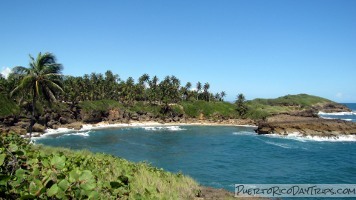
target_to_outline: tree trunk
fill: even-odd
[[[29,142],[31,141],[32,135],[33,127],[35,123],[35,113],[36,97],[36,92],[34,91],[32,102],[32,113],[31,120],[29,128],[30,137]]]

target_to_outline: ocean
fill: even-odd
[[[135,162],[144,161],[172,172],[182,172],[194,178],[202,185],[225,189],[233,191],[235,183],[266,184],[308,184],[336,184],[347,184],[356,183],[356,141],[340,141],[333,139],[322,141],[307,138],[295,137],[261,136],[255,134],[252,128],[241,127],[199,126],[162,126],[160,127],[139,127],[107,129],[51,135],[36,140],[36,143],[52,146],[65,147],[73,149],[87,149],[94,152],[103,152],[115,155]]]
[[[341,120],[356,122],[356,103],[342,103],[353,111],[349,112],[333,113],[327,113],[319,112],[319,116],[323,118],[330,119],[343,119]]]
[[[138,126],[134,127],[111,128],[71,132],[60,130],[56,133],[49,134],[35,140],[35,143],[74,149],[87,149],[93,152],[103,152],[121,157],[134,162],[144,161],[156,166],[172,172],[181,172],[192,177],[202,185],[234,191],[234,184],[240,183],[245,184],[356,184],[356,137],[325,138],[301,137],[297,135],[292,135],[285,137],[274,135],[257,135],[251,127],[205,126]],[[353,109],[353,113],[344,113],[343,115],[329,114],[321,117],[338,118],[350,121],[355,121],[356,104],[346,104]]]

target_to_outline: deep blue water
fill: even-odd
[[[356,122],[356,103],[342,103],[346,106],[352,110],[352,112],[334,113],[326,113],[320,114],[321,117],[326,118],[333,118],[340,119],[348,121]]]
[[[256,135],[252,128],[238,127],[178,126],[180,127],[139,127],[95,130],[79,133],[70,133],[37,139],[35,142],[53,146],[67,147],[73,149],[88,149],[94,152],[103,152],[119,156],[132,161],[146,161],[157,167],[161,167],[168,171],[179,172],[189,175],[203,185],[226,189],[234,192],[234,183],[257,184],[293,184],[297,183],[324,184],[349,184],[356,183],[356,142],[345,142],[315,141],[294,137],[286,138]]]

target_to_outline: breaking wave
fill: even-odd
[[[341,112],[331,113],[327,113],[319,111],[318,115],[323,115],[336,116],[351,115],[356,115],[356,112]]]
[[[280,138],[296,140],[302,142],[312,141],[323,142],[356,142],[356,135],[348,135],[330,136],[309,136],[311,135],[305,136],[304,135],[297,133],[294,133],[286,135],[272,134],[270,134],[264,136],[271,137],[276,137]]]
[[[178,131],[187,130],[178,126],[149,126],[147,127],[141,127],[147,131]]]

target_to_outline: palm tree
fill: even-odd
[[[247,112],[248,108],[245,102],[245,97],[241,92],[240,95],[239,93],[235,102],[236,106],[236,111],[237,111],[239,116],[241,117],[245,115]]]
[[[224,97],[226,96],[226,92],[224,91],[223,90],[220,94],[221,101],[224,101]]]
[[[199,81],[196,85],[197,93],[197,101],[199,99],[199,95],[200,91],[202,88],[202,86],[200,82]]]
[[[187,82],[185,86],[186,87],[182,87],[182,92],[186,101],[189,99],[190,91],[192,85],[191,82]]]
[[[143,101],[146,102],[147,98],[147,92],[146,87],[148,84],[150,80],[150,76],[147,73],[143,74],[140,78],[139,76],[138,85],[139,92],[141,96]]]
[[[203,87],[206,100],[209,102],[210,100],[210,95],[208,91],[210,87],[210,85],[207,81],[207,83],[205,83]]]
[[[29,128],[30,140],[32,136],[32,129],[35,122],[36,106],[36,102],[39,97],[43,97],[50,102],[51,101],[56,101],[55,93],[59,91],[64,92],[61,85],[62,81],[61,75],[62,65],[57,63],[54,54],[48,53],[42,54],[40,52],[35,60],[30,54],[30,64],[29,62],[30,68],[19,66],[13,68],[13,73],[21,77],[19,84],[10,94],[11,96],[20,90],[28,92],[32,98],[32,111],[31,122]]]
[[[149,99],[150,103],[154,102],[156,103],[158,96],[158,92],[159,92],[158,88],[159,80],[157,76],[155,76],[148,82],[149,84]]]

